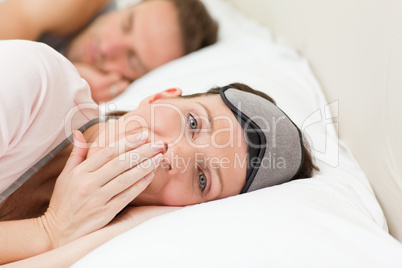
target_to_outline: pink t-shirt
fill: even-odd
[[[89,86],[85,80],[81,78],[73,65],[63,56],[45,44],[35,42],[18,40],[0,41],[0,203],[10,192],[11,185],[21,184],[18,179],[40,160],[48,154],[63,141],[70,136],[73,130],[78,129],[92,120],[98,117],[98,107],[91,98]]]

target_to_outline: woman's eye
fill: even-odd
[[[204,192],[205,189],[207,185],[207,181],[206,177],[204,173],[200,172],[199,175],[199,186],[201,191]]]
[[[198,128],[198,123],[196,119],[195,119],[193,115],[190,114],[189,117],[189,124],[191,129],[193,130],[197,130]]]

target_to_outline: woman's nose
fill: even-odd
[[[162,166],[167,173],[172,176],[175,176],[179,174],[183,174],[190,171],[193,166],[194,160],[190,153],[180,144],[175,144],[177,145],[170,146],[164,155],[164,161]]]

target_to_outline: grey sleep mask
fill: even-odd
[[[249,192],[263,188],[280,184],[292,180],[299,172],[304,161],[304,156],[302,136],[299,129],[284,112],[271,102],[255,94],[228,87],[223,87],[219,93],[223,101],[231,110],[244,130],[247,146],[247,166],[246,181],[241,193]]]

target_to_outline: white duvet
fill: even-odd
[[[103,107],[106,111],[115,108],[121,110],[132,109],[144,97],[169,87],[180,87],[187,93],[205,91],[214,86],[237,82],[245,83],[272,96],[278,104],[303,130],[309,137],[320,171],[311,179],[300,180],[238,196],[193,206],[152,219],[112,240],[94,251],[75,264],[74,267],[402,267],[402,245],[388,234],[386,221],[366,177],[344,144],[337,137],[336,125],[342,126],[337,117],[337,102],[327,102],[306,61],[295,52],[279,42],[274,42],[269,31],[241,15],[223,0],[203,0],[221,24],[220,42],[214,45],[163,66],[133,83],[128,91]],[[329,107],[335,112],[331,115]]]

